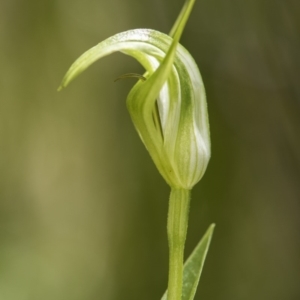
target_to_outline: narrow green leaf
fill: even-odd
[[[195,295],[200,278],[202,271],[204,263],[210,244],[214,230],[215,224],[211,224],[203,237],[187,260],[184,265],[183,276],[183,281],[182,300],[193,300]],[[166,291],[161,300],[167,300],[167,291]]]

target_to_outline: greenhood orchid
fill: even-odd
[[[130,92],[127,98],[127,107],[135,127],[158,169],[170,187],[190,189],[200,180],[206,169],[210,156],[210,142],[208,117],[205,92],[201,76],[195,62],[187,50],[178,43],[178,35],[183,29],[184,24],[180,23],[178,28],[173,38],[160,32],[148,29],[136,29],[117,34],[105,40],[82,55],[71,67],[63,80],[61,87],[65,87],[72,80],[89,66],[97,60],[114,52],[119,51],[133,57],[142,64],[146,71],[144,75],[145,80],[140,79]]]
[[[196,183],[202,178],[210,158],[210,138],[206,98],[204,87],[200,73],[195,62],[189,52],[178,43],[195,1],[187,0],[169,35],[150,29],[136,29],[119,33],[103,41],[86,52],[75,61],[65,76],[59,89],[65,87],[76,77],[96,61],[101,58],[118,51],[135,58],[146,70],[143,75],[131,75],[139,78],[127,97],[127,107],[135,127],[141,139],[160,173],[171,188],[170,208],[169,212],[168,231],[170,250],[169,294],[171,300],[181,299],[182,287],[182,279],[192,282],[193,286],[197,285],[213,231],[213,227],[210,228],[204,239],[200,242],[201,248],[192,254],[198,264],[193,263],[187,264],[184,270],[184,277],[182,269],[183,251],[187,227],[187,216],[189,204],[189,192]],[[188,291],[188,296],[182,300],[191,300],[194,296]],[[174,264],[178,265],[172,270]]]

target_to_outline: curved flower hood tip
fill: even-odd
[[[86,52],[75,61],[65,76],[59,89],[65,87],[78,75],[98,59],[118,51],[133,57],[142,64],[146,71],[142,78],[132,88],[127,98],[127,107],[137,131],[159,171],[169,185],[174,188],[190,189],[202,178],[210,158],[210,136],[205,92],[201,76],[195,62],[187,50],[179,44],[179,40],[192,8],[194,1],[187,1],[172,30],[170,36],[154,30],[146,29],[131,30],[117,34],[105,40]]]

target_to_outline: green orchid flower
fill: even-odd
[[[73,64],[63,80],[61,87],[65,87],[72,80],[98,59],[118,51],[133,57],[141,63],[146,70],[144,76],[147,80],[140,79],[130,92],[127,98],[127,107],[137,131],[150,154],[159,171],[169,185],[174,188],[180,188],[191,189],[202,177],[206,169],[210,156],[210,142],[208,118],[205,91],[201,76],[195,62],[187,50],[182,46],[178,42],[189,12],[191,8],[191,1],[174,34],[174,38],[160,32],[148,29],[136,29],[114,35],[86,52]]]
[[[196,64],[189,52],[178,42],[180,38],[194,4],[195,0],[187,0],[169,35],[150,29],[141,29],[131,30],[117,34],[103,41],[86,52],[75,61],[65,76],[59,89],[65,87],[76,77],[96,61],[101,58],[118,51],[135,58],[145,69],[144,75],[129,74],[122,77],[138,77],[138,81],[131,90],[127,98],[127,107],[135,127],[141,139],[160,173],[171,188],[170,204],[168,222],[168,233],[170,252],[170,263],[168,293],[163,297],[169,300],[189,300],[193,298],[213,232],[213,225],[208,231],[188,261],[183,271],[183,253],[186,235],[190,194],[190,190],[202,177],[207,167],[210,157],[210,138],[206,98],[204,87],[200,73]]]

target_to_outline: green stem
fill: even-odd
[[[190,197],[190,191],[185,189],[176,189],[172,188],[171,191],[169,204],[168,223],[167,227],[169,247],[169,270],[168,293],[167,300],[181,300],[182,290],[183,270],[184,248],[186,237],[187,232],[188,220]]]

